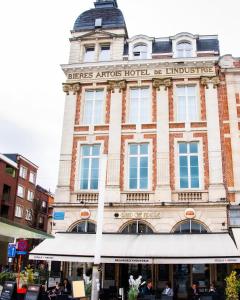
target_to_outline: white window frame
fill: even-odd
[[[27,167],[26,167],[22,165],[20,165],[19,174],[20,177],[24,179],[28,178],[27,177],[27,173],[28,171]]]
[[[204,190],[204,178],[205,174],[204,173],[203,154],[203,143],[202,138],[196,139],[182,139],[178,138],[180,139],[175,139],[174,146],[174,153],[175,161],[174,159],[175,165],[174,163],[175,172],[176,184],[175,188],[181,192],[185,190],[188,191],[188,190],[192,191],[197,190],[195,191]],[[179,143],[190,143],[192,142],[197,142],[198,144],[198,153],[199,173],[199,188],[181,188],[180,185],[180,172],[179,153]]]
[[[142,124],[147,124],[152,123],[151,117],[152,115],[152,96],[151,98],[152,91],[150,86],[144,86],[138,87],[134,86],[130,86],[128,92],[128,100],[129,98],[128,105],[128,123],[131,124],[141,125]],[[141,117],[141,111],[142,107],[141,100],[142,100],[141,93],[140,91],[146,89],[149,91],[149,97],[148,101],[149,109],[148,121],[144,122],[142,122]],[[133,90],[138,90],[138,102],[137,121],[135,122],[134,123],[131,119],[130,121],[131,107],[131,101],[132,103],[131,92]]]
[[[106,109],[105,105],[106,97],[106,92],[104,88],[98,87],[100,88],[94,89],[85,89],[84,92],[84,99],[82,109],[83,107],[82,121],[82,125],[94,126],[95,125],[101,125],[105,124],[105,118],[104,120],[105,115],[105,111]],[[96,91],[101,91],[103,92],[102,107],[102,112],[101,121],[98,123],[94,123],[95,113],[95,109],[96,101],[100,101],[98,100],[96,100]],[[93,105],[91,117],[91,122],[87,122],[86,119],[85,115],[86,111],[85,106],[86,108],[86,96],[87,92],[92,92],[90,91],[94,92],[94,96],[92,100],[93,101]],[[88,101],[90,101],[89,99]]]
[[[111,44],[109,43],[103,43],[99,44],[99,61],[103,61],[102,62],[106,61],[110,61],[111,57]],[[102,47],[109,47],[108,53],[108,57],[105,57],[105,55],[103,55],[104,51],[105,51],[107,50],[102,50]]]
[[[85,46],[84,44],[83,58],[83,62],[84,62],[88,63],[93,62],[95,61],[96,51],[96,45],[92,44],[86,44]],[[90,48],[95,50],[91,51],[88,52],[90,52],[94,53],[93,54],[91,58],[90,58],[86,55],[87,51],[87,49],[91,49]]]
[[[101,148],[101,143],[95,143],[93,144],[81,144],[80,147],[79,154],[80,152],[80,157],[79,174],[79,184],[78,189],[82,191],[91,191],[98,192],[99,188],[100,172],[100,163],[101,153],[102,146]],[[94,158],[99,158],[98,181],[98,188],[96,189],[92,189],[90,188],[91,180],[91,173],[92,159]],[[88,188],[86,189],[82,189],[81,186],[81,181],[82,177],[81,176],[82,162],[84,158],[88,158],[90,162],[89,166],[88,181]],[[96,145],[99,145],[100,149],[99,150],[99,155],[97,156],[91,156],[93,147],[91,147]],[[89,156],[83,156],[82,153],[83,146],[88,146],[91,148]]]
[[[25,187],[19,184],[18,183],[17,192],[17,196],[21,198],[25,198]],[[20,194],[19,188],[22,188],[22,193]]]
[[[42,205],[41,205],[43,209],[44,207],[44,210],[47,206],[47,202],[46,201],[42,201]]]
[[[201,120],[200,116],[201,110],[201,103],[200,92],[200,88],[198,83],[189,81],[188,84],[174,84],[174,117],[175,121],[181,123],[185,123],[189,124],[192,122],[200,122]],[[196,119],[194,120],[190,120],[189,117],[189,106],[188,93],[187,96],[185,97],[186,107],[186,112],[185,110],[186,119],[184,120],[179,119],[179,109],[178,92],[178,88],[182,87],[180,88],[184,87],[186,92],[188,87],[195,87],[196,110],[197,109],[196,115]]]
[[[34,184],[36,183],[36,173],[32,171],[30,171],[29,177],[29,181]]]
[[[34,198],[34,191],[30,190],[28,190],[27,196],[27,200],[32,202]]]
[[[31,209],[26,209],[25,220],[30,221],[32,221],[33,217],[33,210]]]
[[[188,58],[193,56],[193,46],[191,42],[189,41],[183,41],[185,40],[178,42],[176,45],[176,57],[179,58]],[[186,50],[186,45],[190,45],[189,50]],[[183,55],[180,55],[180,47],[182,47],[181,52],[182,50]],[[184,48],[183,46],[184,44]]]
[[[149,171],[151,171],[150,166],[152,166],[151,160],[152,148],[149,142],[150,141],[145,140],[145,141],[138,143],[129,141],[127,144],[127,149],[126,147],[125,153],[127,153],[127,177],[126,175],[127,183],[127,190],[132,191],[149,191],[151,182],[150,178],[152,173]],[[143,157],[147,157],[148,159],[148,173],[147,188],[142,189],[141,187],[140,189],[140,158]],[[130,186],[130,158],[133,157],[137,157],[137,188],[135,189],[131,189]],[[140,154],[140,145],[142,145],[143,144],[147,144],[148,146],[148,154]],[[134,144],[138,146],[138,154],[131,154],[130,156],[130,145],[134,145]]]
[[[15,210],[15,217],[22,218],[23,216],[23,207],[19,205],[16,205]]]
[[[148,58],[148,45],[145,43],[136,43],[138,44],[134,44],[133,47],[132,52],[133,58],[137,60],[146,59]],[[146,47],[146,51],[138,51],[134,50],[138,47]],[[140,53],[140,55],[139,56],[134,54],[136,53]]]

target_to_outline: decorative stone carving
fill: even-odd
[[[107,91],[111,91],[113,94],[115,91],[115,89],[118,89],[119,91],[120,92],[126,89],[126,80],[122,80],[120,81],[108,81],[107,90]]]
[[[214,76],[216,77],[201,77],[200,81],[201,85],[205,86],[206,88],[207,90],[208,88],[210,83],[214,84],[213,85],[213,88],[215,88],[220,84],[220,80],[218,76]]]
[[[81,87],[80,83],[72,83],[74,84],[67,83],[63,83],[63,90],[68,96],[69,94],[69,92],[73,92],[73,96],[74,95],[79,92],[81,91]]]
[[[170,78],[165,78],[161,79],[159,78],[155,78],[157,79],[153,79],[153,87],[157,89],[158,90],[160,90],[160,87],[163,86],[165,87],[165,90],[168,90],[166,89],[172,86],[172,79]]]

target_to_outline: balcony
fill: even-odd
[[[177,191],[172,193],[172,198],[174,202],[208,202],[208,192],[204,191]]]
[[[152,198],[153,194],[148,192],[125,192],[121,194],[121,202],[126,203],[133,203],[131,204],[138,203],[147,203],[152,202]]]
[[[74,195],[76,197],[74,197],[77,203],[78,202],[82,204],[94,204],[98,203],[98,200],[99,194],[95,192],[81,192],[83,193],[79,193]]]

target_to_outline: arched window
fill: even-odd
[[[123,229],[121,233],[125,233],[125,234],[129,233],[146,234],[153,233],[153,231],[149,226],[142,222],[138,220],[132,222],[127,224]]]
[[[147,59],[147,45],[143,44],[139,44],[135,46],[134,45],[133,51],[133,55],[135,59]]]
[[[208,232],[205,226],[200,223],[197,222],[191,219],[187,219],[189,220],[186,220],[177,225],[174,229],[173,232],[179,234],[192,233],[196,234],[197,233],[206,233]]]
[[[177,57],[192,57],[192,44],[189,42],[181,42],[177,44]]]
[[[71,232],[84,233],[96,233],[96,225],[92,222],[86,220],[86,221],[81,222],[77,224],[72,228]]]

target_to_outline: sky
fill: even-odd
[[[94,0],[1,0],[0,5],[0,110],[0,153],[18,153],[26,157],[39,166],[37,181],[41,186],[54,192],[56,187],[57,181],[64,104],[65,96],[62,90],[62,83],[66,80],[59,64],[68,63],[70,30],[79,14],[88,9],[93,7]],[[129,37],[139,34],[143,34],[153,37],[161,37],[170,36],[183,31],[195,34],[218,34],[220,43],[221,54],[231,54],[236,57],[240,57],[240,19],[239,15],[240,7],[240,0],[118,0],[118,5],[124,15],[128,30]]]

